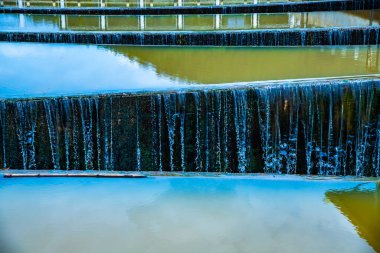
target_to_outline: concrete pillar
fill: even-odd
[[[61,23],[61,29],[64,30],[66,29],[66,16],[65,15],[61,15],[61,21],[60,19]]]
[[[258,22],[259,24],[258,19],[258,15],[259,14],[255,13],[251,15],[251,18],[252,28],[257,29],[258,27]]]
[[[139,7],[143,8],[144,6],[144,0],[139,0]]]
[[[19,26],[20,28],[24,28],[25,26],[25,15],[23,14],[19,14]]]
[[[19,7],[23,7],[23,1],[21,0],[17,0],[17,6]]]
[[[221,16],[220,14],[216,14],[215,17],[215,29],[219,30],[221,27]]]
[[[139,28],[141,31],[145,30],[145,17],[144,15],[140,15],[139,18]]]
[[[184,20],[183,15],[177,15],[177,30],[183,30],[184,26]]]
[[[101,15],[100,19],[101,27],[102,30],[106,30],[106,16],[105,15]]]
[[[63,8],[65,7],[65,2],[64,1],[66,0],[60,0],[60,7]]]
[[[296,25],[296,21],[294,13],[289,13],[288,16],[288,23],[290,28],[294,28]]]

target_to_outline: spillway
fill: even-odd
[[[117,94],[113,95],[3,100],[1,108],[2,163],[11,168],[39,169],[134,170],[244,172],[291,173],[331,175],[379,176],[379,92],[380,82],[376,79],[362,80],[343,80],[311,82],[293,82],[274,85],[270,84],[222,89],[146,94]]]

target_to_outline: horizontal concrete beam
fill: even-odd
[[[64,177],[81,178],[86,177],[86,178],[90,177],[94,178],[146,178],[147,176],[140,174],[126,174],[104,173],[65,173],[67,174],[59,173],[52,173],[46,172],[44,173],[4,173],[3,176],[5,178],[15,178],[36,177]]]
[[[380,1],[376,0],[331,0],[329,1],[295,2],[279,3],[272,3],[237,5],[194,6],[168,7],[119,8],[109,7],[105,8],[97,7],[54,8],[44,7],[0,7],[0,13],[14,13],[37,14],[69,14],[92,15],[168,15],[191,14],[225,14],[248,13],[271,13],[294,12],[332,11],[355,10],[376,9],[380,8]]]
[[[275,29],[248,31],[224,31],[202,32],[186,32],[182,31],[168,32],[0,32],[0,41],[17,42],[65,43],[94,44],[112,44],[135,45],[157,45],[180,46],[303,46],[326,45],[377,45],[379,42],[380,30],[380,26],[368,27],[330,28],[302,29]]]

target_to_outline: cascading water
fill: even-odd
[[[174,152],[175,132],[175,124],[177,115],[176,114],[176,101],[175,103],[176,96],[172,94],[164,94],[163,96],[166,119],[168,131],[169,146],[169,150],[170,154],[169,153],[170,161],[170,167],[171,171],[175,171],[174,160]]]
[[[53,168],[56,170],[60,169],[60,153],[58,145],[59,145],[58,127],[57,126],[58,122],[57,115],[58,114],[57,109],[57,101],[55,100],[46,100],[42,101],[44,102],[46,117],[48,127],[48,131],[50,142],[50,146],[52,157]]]
[[[6,109],[6,105],[4,101],[0,101],[0,120],[2,145],[2,164],[3,168],[7,168],[7,164],[6,147]]]
[[[246,164],[246,137],[247,119],[246,121],[247,115],[247,90],[233,90],[234,104],[234,109],[235,113],[234,117],[236,137],[236,141],[238,158],[238,166],[239,172],[245,172]]]
[[[140,115],[139,108],[137,101],[136,102],[136,112],[135,110],[136,116],[136,159],[137,161],[136,170],[139,171],[141,170],[141,156],[140,141],[140,137],[139,133],[140,129],[140,123],[139,125],[140,118],[139,113]]]
[[[40,100],[5,100],[0,103],[2,166],[17,169],[58,169],[141,170],[145,169],[161,171],[259,172],[273,173],[336,175],[362,175],[379,176],[379,144],[380,140],[379,105],[380,82],[375,79],[362,80],[292,83],[280,85],[248,86],[231,89],[169,93],[130,95],[116,95],[46,99]]]
[[[193,93],[195,104],[196,123],[195,128],[196,133],[195,137],[196,143],[196,158],[195,156],[196,171],[201,171],[202,169],[202,164],[201,159],[202,161],[201,152],[200,133],[200,100],[199,93]]]
[[[322,28],[305,28],[283,29],[236,30],[224,31],[207,31],[196,32],[192,31],[150,32],[95,32],[97,33],[72,31],[68,32],[0,32],[0,41],[17,42],[65,43],[96,44],[151,45],[176,45],[180,46],[193,45],[205,46],[209,45],[220,46],[304,46],[327,45],[377,45],[379,41],[380,31],[380,26],[362,26],[364,27]]]
[[[184,93],[183,93],[178,94],[178,95],[180,110],[180,132],[181,152],[181,166],[182,172],[185,172],[186,171],[185,152],[185,121],[186,101],[186,97]]]
[[[86,170],[90,170],[94,169],[93,160],[94,156],[93,137],[93,112],[94,100],[96,100],[97,99],[86,98],[84,99],[78,100],[79,102],[82,127],[82,128],[84,152],[85,162],[84,160]]]
[[[36,154],[35,147],[35,135],[37,123],[37,112],[36,103],[32,102],[28,103],[24,101],[19,101],[16,103],[17,109],[17,115],[16,119],[17,123],[17,134],[19,142],[21,149],[22,160],[24,169],[36,169],[35,152]]]

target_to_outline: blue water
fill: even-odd
[[[309,180],[297,177],[268,177],[151,177],[144,179],[44,178],[0,179],[0,241],[4,242],[2,252],[38,253],[101,252],[192,252],[356,252],[374,252],[370,245],[358,235],[355,227],[333,204],[326,200],[326,192],[359,188],[366,191],[374,191],[377,183],[339,180]]]

